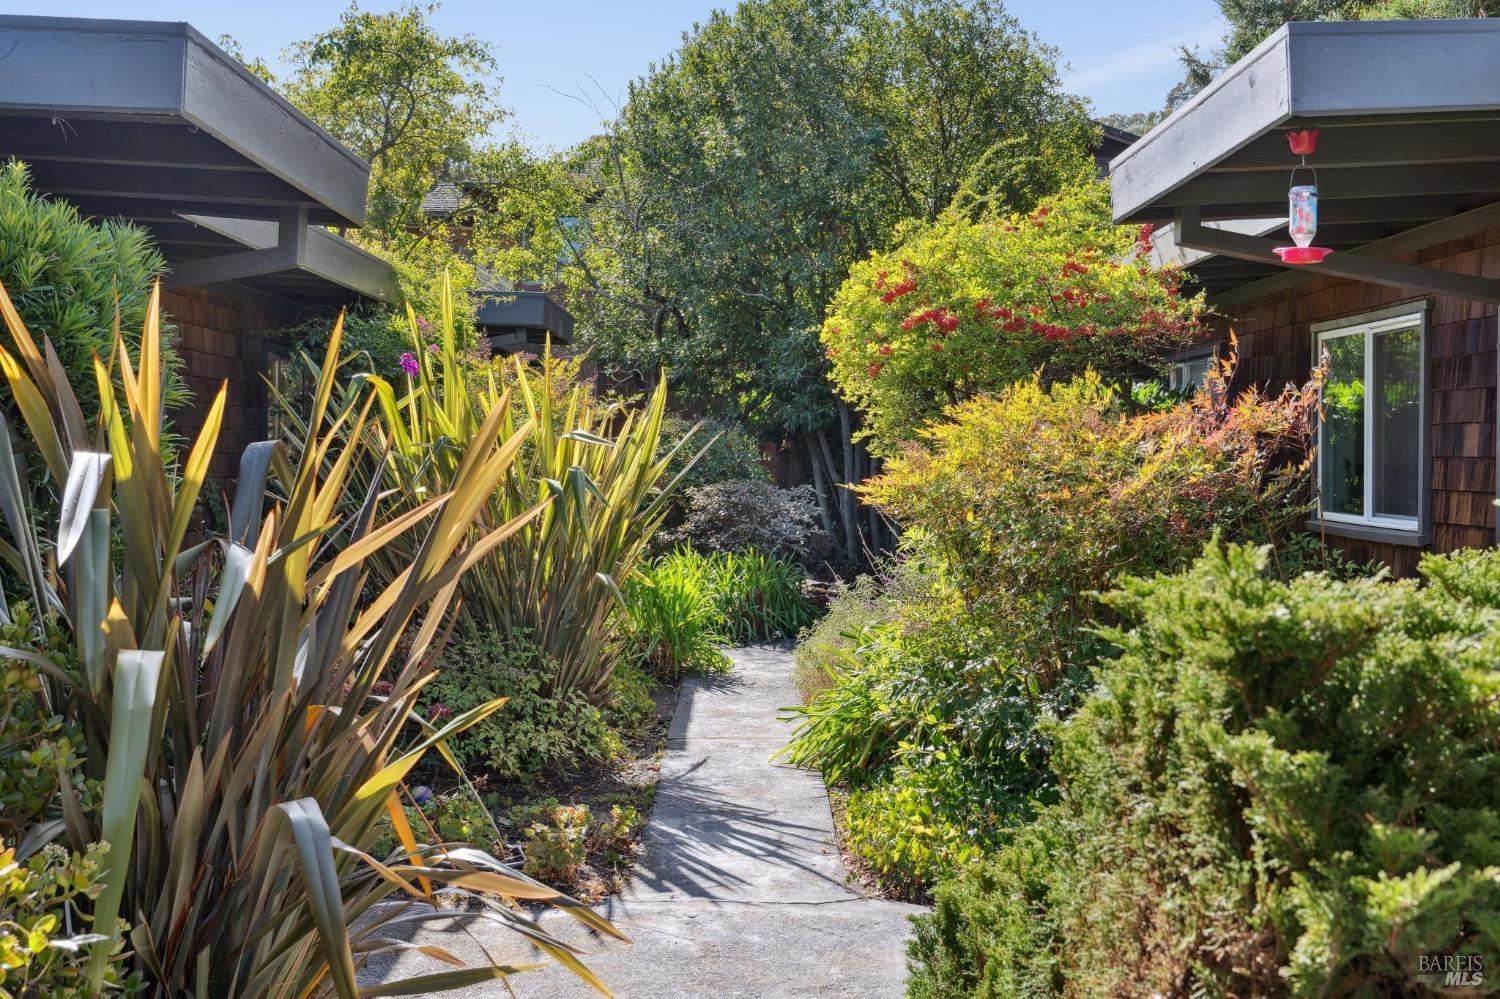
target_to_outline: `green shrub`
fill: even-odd
[[[709,673],[727,670],[731,664],[721,647],[729,641],[724,632],[725,621],[701,557],[687,552],[661,559],[635,574],[626,588],[627,622],[626,642],[633,660],[649,667],[659,676],[675,678],[686,672]]]
[[[816,609],[803,592],[804,573],[794,562],[759,550],[726,552],[701,559],[730,641],[745,643],[793,637],[816,619]]]
[[[93,413],[98,403],[98,389],[91,358],[111,355],[116,309],[134,352],[146,314],[152,282],[162,274],[166,265],[144,229],[121,222],[91,222],[82,218],[72,204],[33,193],[26,165],[14,160],[0,166],[0,280],[33,338],[49,337],[85,413]],[[164,354],[169,380],[169,405],[186,399],[177,357],[168,345]]]
[[[524,636],[501,637],[490,635],[455,640],[444,653],[442,668],[422,693],[429,716],[438,719],[458,714],[500,697],[508,699],[500,710],[449,741],[450,748],[472,767],[483,767],[499,778],[531,778],[548,769],[574,768],[586,762],[601,762],[618,756],[624,744],[605,712],[573,688],[556,689],[550,670],[537,668],[538,661],[547,662]]]
[[[58,793],[64,790],[84,809],[98,807],[98,782],[84,779],[83,739],[75,724],[50,709],[38,660],[7,655],[0,659],[0,996],[86,997],[93,994],[84,976],[90,938],[92,902],[104,887],[98,876],[107,845],[93,842],[78,853],[45,840],[43,824],[63,817]],[[0,630],[0,647],[38,657],[65,675],[76,675],[76,657],[65,633],[50,619],[38,626],[27,603],[17,601]],[[126,924],[120,920],[118,943],[109,950],[104,979],[112,989],[140,984],[129,980],[122,934]],[[36,852],[19,856],[17,848]]]
[[[404,527],[385,518],[385,507],[349,496],[348,470],[385,452],[358,432],[345,442],[315,430],[292,461],[279,460],[240,476],[229,535],[191,522],[222,424],[226,396],[220,391],[180,464],[162,461],[163,367],[157,309],[148,307],[137,371],[86,415],[66,386],[66,373],[18,323],[9,332],[24,361],[0,347],[0,363],[15,398],[28,398],[21,427],[0,426],[0,442],[21,436],[48,470],[37,492],[60,506],[63,483],[82,501],[45,517],[13,476],[0,478],[9,536],[7,548],[35,629],[53,622],[65,638],[63,662],[13,648],[4,654],[39,665],[46,702],[80,738],[88,772],[103,776],[96,800],[78,801],[63,780],[55,809],[64,821],[35,824],[20,841],[28,846],[62,836],[76,853],[97,839],[111,844],[100,860],[92,916],[103,937],[90,944],[85,973],[90,994],[102,993],[127,923],[126,962],[160,995],[358,994],[358,971],[381,946],[383,926],[399,913],[404,923],[449,915],[384,900],[473,896],[476,877],[498,895],[552,902],[595,929],[613,931],[595,912],[540,885],[475,847],[410,842],[407,856],[382,865],[368,856],[385,813],[405,820],[398,806],[404,781],[427,753],[501,705],[492,701],[437,725],[414,711],[446,643],[456,579],[477,545],[511,539],[520,522],[498,523],[487,536],[470,534],[481,502],[518,455],[524,436],[501,440],[494,422],[462,443],[449,501],[418,539],[406,573],[386,587],[369,581],[365,561]],[[395,988],[414,993],[456,988],[509,975],[485,955],[482,964],[404,978]],[[509,907],[493,904],[486,913],[602,989],[562,943]],[[66,427],[107,427],[105,456],[80,449]],[[331,363],[303,425],[322,428],[333,381]],[[124,372],[129,350],[120,336],[108,362]]]
[[[976,825],[977,816],[968,814],[952,793],[957,783],[965,777],[946,764],[896,768],[881,784],[850,791],[845,803],[845,845],[889,887],[912,899],[920,898],[926,886],[981,858],[982,848],[992,841],[993,831]]]
[[[724,553],[765,552],[812,568],[824,563],[833,551],[833,540],[821,527],[817,496],[810,485],[786,489],[761,480],[726,480],[692,488],[686,493],[687,517],[680,526],[663,534],[661,540],[666,545],[686,546],[703,553]]]
[[[84,999],[98,994],[86,977],[89,944],[97,937],[91,933],[91,903],[104,887],[99,877],[102,858],[108,847],[97,843],[80,856],[51,843],[23,861],[0,839],[0,996]],[[110,994],[122,989],[127,994],[141,990],[139,976],[128,975],[124,949],[126,923],[120,919],[115,944],[110,948],[103,980]]]
[[[614,729],[624,735],[637,733],[655,719],[657,712],[656,703],[652,696],[653,679],[636,664],[628,661],[618,661],[611,671],[608,696],[604,707],[605,715]]]
[[[1426,585],[1308,574],[1284,583],[1275,580],[1265,548],[1213,545],[1181,575],[1125,579],[1107,601],[1123,620],[1105,634],[1122,652],[1098,668],[1099,691],[1057,731],[1055,765],[1066,794],[993,861],[939,892],[935,913],[918,921],[913,996],[1052,994],[1414,995],[1428,991],[1419,976],[1424,955],[1493,957],[1500,949],[1500,672],[1500,552],[1471,552],[1422,560]]]
[[[0,658],[0,769],[0,837],[17,843],[27,828],[56,809],[61,782],[66,776],[74,792],[92,798],[92,789],[85,786],[81,756],[82,739],[76,727],[50,709],[43,694],[43,678],[35,661],[16,658]],[[11,610],[10,621],[0,626],[0,648],[22,650],[43,657],[60,670],[71,671],[77,666],[65,633],[51,620],[38,629],[26,604],[19,601]]]
[[[810,703],[817,694],[835,684],[841,668],[867,628],[891,620],[896,610],[893,600],[886,600],[875,577],[863,574],[851,585],[839,580],[826,612],[804,632],[794,652],[794,676],[804,703]]]
[[[1028,685],[1026,672],[995,651],[1004,646],[990,621],[962,615],[954,602],[942,603],[934,592],[900,608],[892,620],[863,628],[834,669],[835,682],[804,707],[788,709],[797,726],[784,754],[794,764],[820,769],[826,781],[851,787],[846,810],[846,843],[887,886],[912,897],[976,856],[973,848],[994,847],[1054,791],[1047,762],[1048,745],[1036,726],[1041,718],[1067,711],[1078,694],[1082,672],[1046,691]]]
[[[1012,385],[993,397],[963,403],[924,433],[929,447],[908,449],[861,492],[904,525],[906,550],[922,549],[962,599],[965,612],[1008,622],[1000,636],[1045,687],[1070,666],[1087,663],[1100,649],[1087,626],[1100,611],[1091,595],[1122,574],[1176,570],[1192,561],[1214,530],[1236,539],[1282,544],[1300,531],[1308,506],[1304,467],[1317,394],[1314,386],[1288,390],[1275,399],[1250,394],[1229,405],[1224,387],[1234,361],[1214,372],[1211,388],[1166,411],[1133,415],[1119,393],[1091,371],[1069,382],[1045,386],[1038,377]],[[1289,576],[1304,566],[1282,566]]]
[[[1108,184],[1091,179],[1062,188],[1027,215],[973,217],[968,212],[952,212],[930,223],[908,226],[901,244],[854,265],[828,310],[821,334],[839,394],[860,407],[865,428],[876,451],[896,451],[902,442],[916,439],[925,423],[941,417],[942,406],[997,391],[1042,369],[1051,378],[1066,378],[1093,367],[1113,378],[1132,375],[1146,362],[1193,339],[1203,299],[1180,296],[1181,269],[1149,267],[1150,244],[1140,230],[1112,223]]]
[[[1318,551],[1292,540],[1306,507],[1301,468],[1315,392],[1290,390],[1277,400],[1253,396],[1228,409],[1215,391],[1158,412],[1136,413],[1116,391],[1092,374],[1047,388],[1037,378],[949,411],[953,421],[929,429],[930,450],[908,449],[865,492],[905,522],[901,562],[879,604],[849,604],[856,619],[877,618],[881,622],[830,642],[827,625],[804,641],[808,663],[833,661],[832,685],[790,715],[797,723],[786,757],[853,788],[848,809],[849,846],[892,886],[914,896],[969,858],[955,844],[997,845],[1056,793],[1042,721],[1070,713],[1089,683],[1091,666],[1113,646],[1095,627],[1110,616],[1093,594],[1127,571],[1171,571],[1190,562],[1215,526],[1245,537],[1274,539],[1283,545],[1285,573],[1299,571]]]
[[[571,883],[587,860],[592,817],[588,805],[562,805],[550,798],[538,803],[514,807],[510,814],[511,827],[524,837],[523,848],[525,858],[523,869],[530,876],[558,883]]]

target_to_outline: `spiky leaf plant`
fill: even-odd
[[[408,373],[369,377],[379,404],[379,421],[325,423],[320,431],[352,444],[362,434],[365,454],[384,454],[384,461],[355,472],[380,481],[414,517],[426,498],[450,491],[464,445],[493,413],[501,413],[501,435],[527,438],[520,459],[511,465],[476,509],[481,524],[506,523],[541,504],[541,514],[520,525],[515,543],[495,548],[459,581],[465,627],[483,633],[526,634],[549,664],[559,688],[578,688],[591,697],[605,693],[622,601],[621,586],[640,560],[648,542],[669,511],[668,502],[680,475],[667,480],[666,470],[693,435],[684,435],[674,448],[660,446],[667,398],[664,380],[640,408],[601,400],[586,381],[567,377],[548,349],[537,372],[515,359],[510,370],[475,371],[459,355],[449,288],[435,341],[427,344],[414,314],[408,316],[414,351],[405,360]],[[399,541],[369,555],[370,578],[384,583],[398,576],[409,562],[412,543]],[[323,378],[329,367],[310,366],[314,378]],[[671,466],[689,470],[692,460]],[[349,392],[361,392],[355,378]]]
[[[371,956],[410,946],[387,932],[393,921],[458,918],[503,923],[604,992],[574,953],[505,901],[521,899],[551,902],[603,933],[619,934],[591,911],[468,845],[437,843],[409,824],[401,805],[404,779],[432,749],[451,760],[444,739],[498,709],[500,701],[482,704],[436,729],[413,710],[453,624],[462,573],[504,548],[546,505],[519,506],[505,519],[490,519],[489,500],[506,479],[531,428],[514,424],[504,396],[468,429],[442,485],[396,517],[388,516],[374,484],[349,503],[349,471],[365,460],[372,399],[354,392],[333,412],[335,364],[326,364],[304,423],[316,429],[294,463],[278,443],[254,444],[245,454],[226,536],[190,532],[226,403],[221,389],[179,468],[165,466],[161,448],[163,402],[158,295],[152,294],[135,369],[117,329],[112,358],[94,363],[102,413],[86,419],[50,343],[36,344],[1,288],[0,307],[16,353],[0,348],[0,367],[36,455],[29,462],[61,496],[58,523],[34,524],[26,464],[14,460],[10,426],[0,426],[0,509],[11,539],[0,554],[23,583],[35,622],[54,621],[72,636],[74,669],[23,647],[2,650],[38,665],[50,706],[84,731],[87,777],[100,782],[97,804],[63,781],[57,819],[30,837],[31,846],[64,835],[77,847],[108,841],[93,926],[128,925],[128,946],[153,995],[286,997],[409,994],[459,987],[537,967],[534,963],[467,965],[439,946],[419,949],[455,968],[360,990],[355,975]],[[400,572],[368,588],[368,561],[417,528]],[[392,857],[371,857],[381,815],[389,815],[403,847]],[[97,989],[112,941],[95,943],[90,970]],[[465,909],[439,911],[427,904],[459,893],[479,900]],[[336,357],[342,326],[335,326],[328,352]]]

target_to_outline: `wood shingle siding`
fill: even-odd
[[[1393,305],[1432,302],[1427,335],[1431,548],[1439,552],[1496,543],[1496,507],[1497,320],[1495,306],[1451,297],[1414,296],[1401,290],[1337,279],[1323,278],[1238,307],[1218,321],[1221,335],[1233,329],[1239,339],[1241,359],[1234,388],[1256,385],[1272,391],[1307,378],[1313,362],[1312,323],[1351,317]],[[1488,278],[1500,278],[1500,229],[1492,229],[1400,258],[1406,262]],[[1385,560],[1399,575],[1413,572],[1420,552],[1413,546],[1328,537],[1328,541],[1361,557]]]
[[[247,445],[266,438],[268,422],[268,390],[264,379],[270,373],[272,356],[289,352],[283,337],[273,331],[284,329],[300,318],[296,309],[280,306],[262,296],[244,295],[197,289],[178,289],[162,293],[162,309],[176,330],[177,349],[184,362],[185,378],[193,400],[173,418],[181,435],[191,440],[201,428],[208,409],[222,382],[228,382],[228,393],[223,423],[209,470],[219,487],[227,488],[237,474],[240,456]]]

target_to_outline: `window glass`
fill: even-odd
[[[1418,491],[1420,482],[1421,424],[1421,328],[1414,327],[1381,333],[1372,337],[1374,354],[1373,379],[1377,390],[1371,401],[1370,414],[1373,437],[1373,459],[1377,472],[1373,484],[1373,503],[1375,516],[1418,517]]]
[[[1364,382],[1366,338],[1358,333],[1328,338],[1322,344],[1329,357],[1329,367],[1322,392],[1322,417],[1319,436],[1320,493],[1323,511],[1353,515],[1364,515],[1365,449],[1365,399]]]
[[[1169,372],[1169,388],[1176,390],[1188,389],[1194,391],[1202,388],[1208,373],[1210,366],[1214,359],[1213,354],[1178,362],[1172,365]]]

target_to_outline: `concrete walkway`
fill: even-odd
[[[674,717],[653,810],[644,838],[645,854],[630,885],[600,909],[633,940],[632,945],[586,937],[568,917],[547,911],[542,922],[551,931],[589,950],[583,961],[622,999],[646,997],[901,997],[903,990],[908,916],[920,907],[860,897],[844,885],[845,871],[835,845],[828,797],[819,775],[769,761],[791,728],[776,718],[780,707],[797,702],[789,650],[756,646],[731,652],[736,668],[728,676],[685,681]],[[517,996],[534,999],[598,995],[560,968],[518,974],[512,981]],[[426,929],[418,939],[447,946],[466,959],[478,957],[476,946],[460,932]],[[485,947],[498,958],[525,959],[526,945],[502,931],[483,933]],[[419,955],[408,955],[391,971],[400,976],[438,968]],[[465,992],[474,997],[506,995],[499,984]]]

